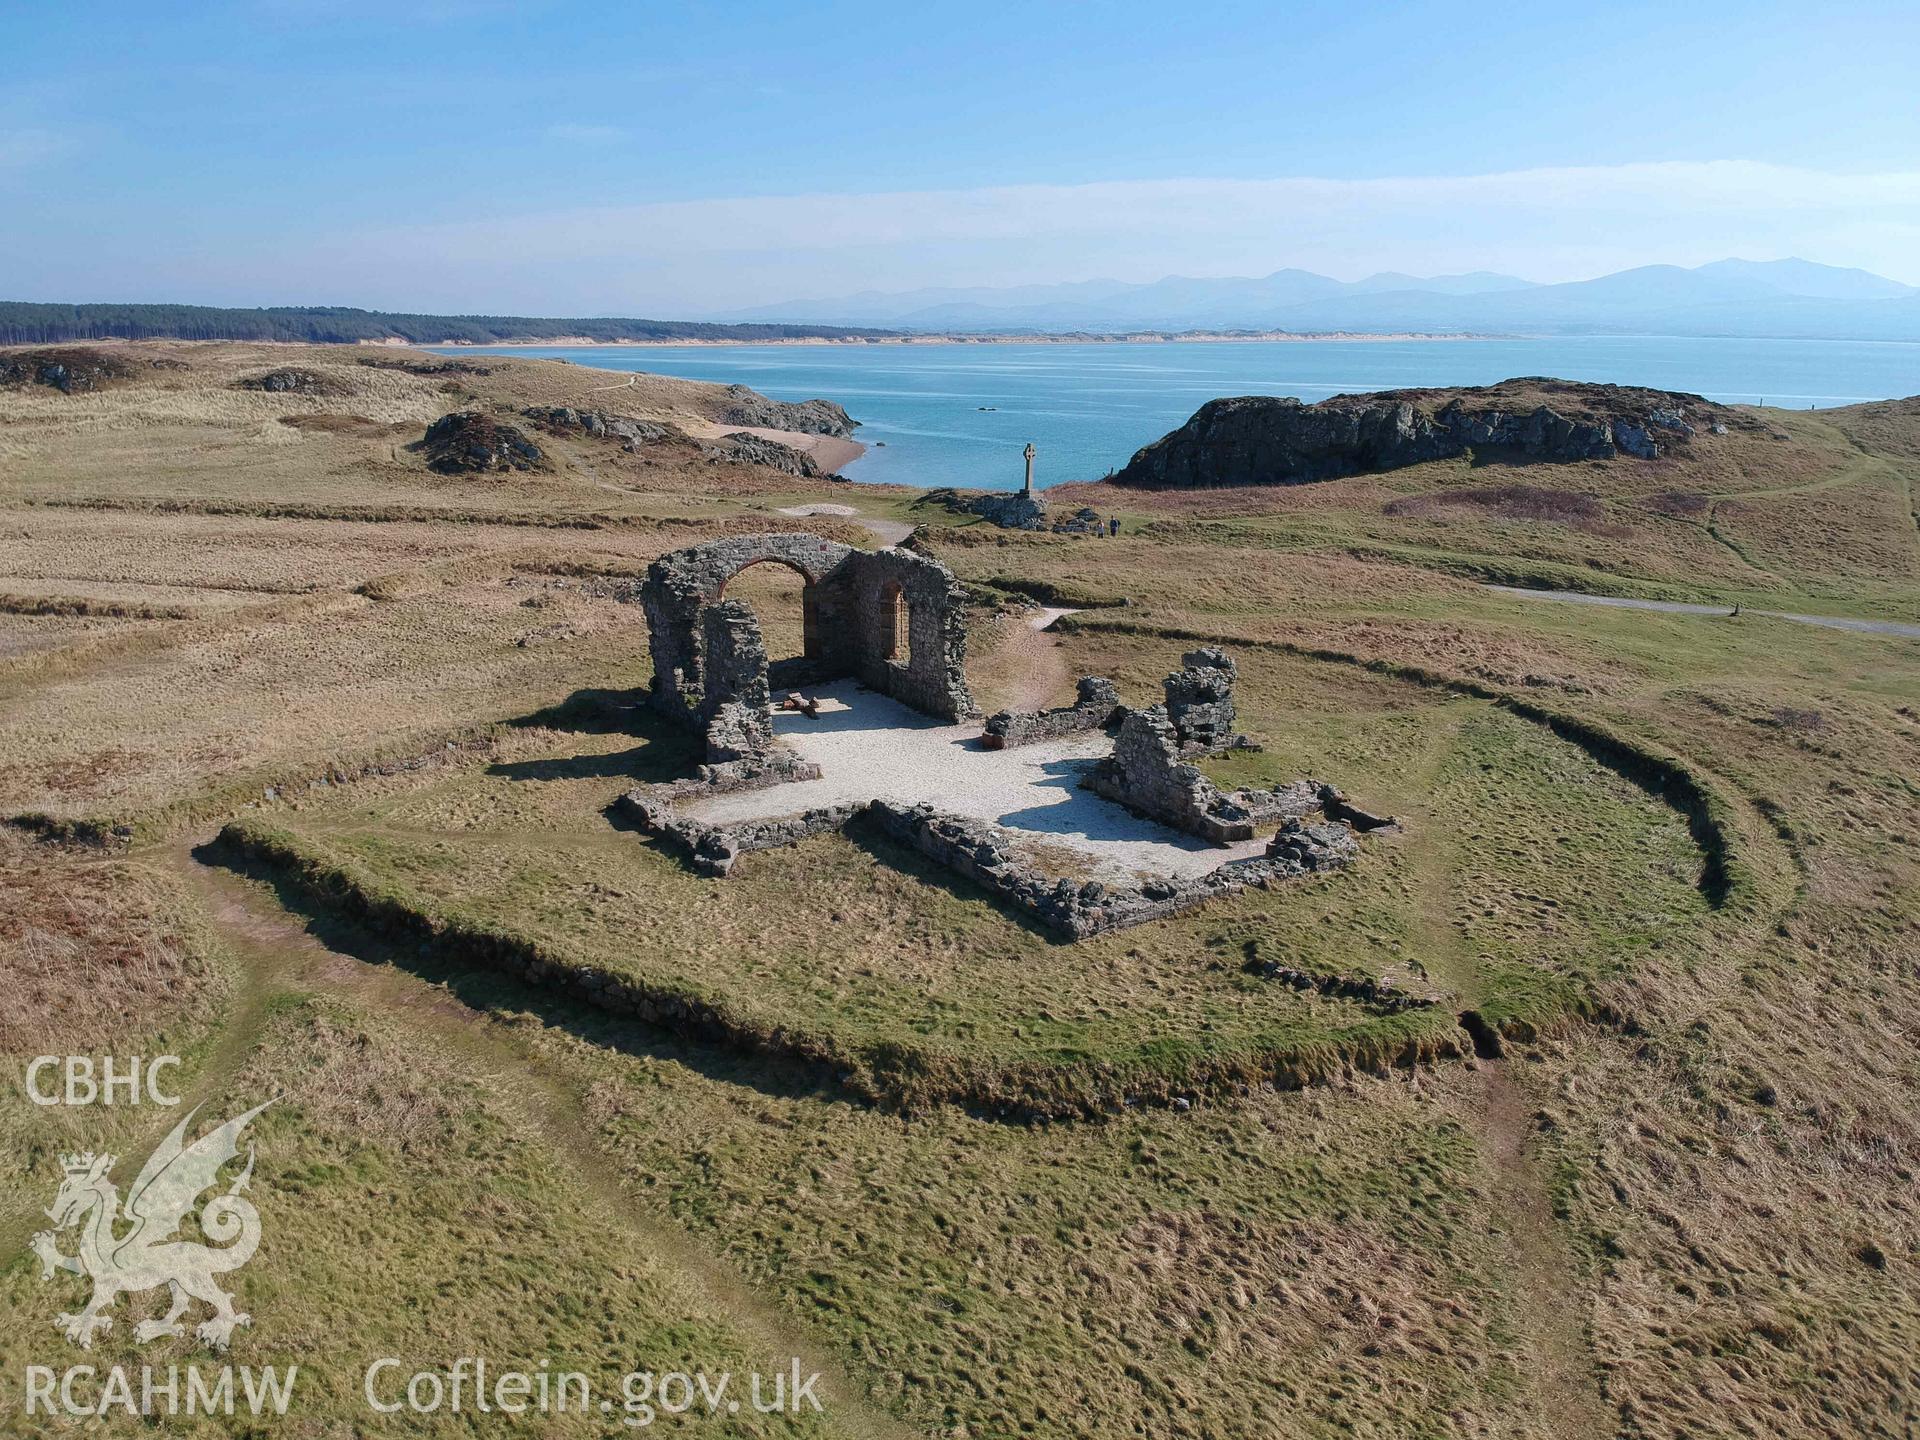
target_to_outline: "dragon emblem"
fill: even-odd
[[[55,1323],[73,1344],[90,1349],[95,1333],[112,1329],[110,1310],[120,1294],[136,1295],[167,1285],[172,1302],[164,1318],[139,1321],[133,1334],[139,1343],[185,1333],[181,1319],[195,1299],[212,1306],[214,1313],[196,1328],[198,1340],[217,1349],[226,1349],[234,1328],[251,1323],[214,1278],[244,1266],[256,1251],[261,1233],[258,1212],[245,1197],[255,1160],[249,1144],[245,1166],[225,1193],[211,1198],[199,1212],[199,1228],[213,1246],[175,1238],[195,1200],[215,1183],[222,1167],[238,1156],[241,1133],[271,1100],[187,1144],[185,1134],[198,1109],[191,1111],[149,1157],[129,1189],[123,1211],[117,1186],[107,1179],[117,1157],[89,1153],[61,1157],[65,1176],[52,1206],[45,1211],[54,1228],[35,1234],[30,1246],[42,1265],[43,1281],[62,1270],[92,1278],[91,1299],[79,1313],[59,1315]],[[76,1224],[82,1227],[77,1256],[60,1255],[55,1234]]]

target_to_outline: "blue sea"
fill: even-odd
[[[1821,408],[1920,393],[1920,343],[1634,337],[1355,341],[597,347],[516,347],[507,353],[563,358],[609,371],[648,371],[697,380],[743,384],[781,400],[827,397],[863,423],[857,434],[869,451],[844,471],[854,481],[1017,489],[1023,472],[1022,448],[1035,444],[1037,484],[1100,478],[1215,396],[1254,394],[1293,396],[1309,403],[1338,393],[1420,386],[1479,384],[1528,375],[1631,384],[1699,393],[1717,401]]]

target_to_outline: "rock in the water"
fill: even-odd
[[[1731,412],[1696,395],[1530,378],[1477,388],[1393,391],[1336,397],[1311,405],[1286,397],[1238,397],[1209,401],[1183,426],[1140,450],[1113,479],[1116,484],[1155,488],[1307,483],[1489,451],[1523,462],[1562,463],[1626,455],[1655,460],[1665,444],[1691,442],[1698,423],[1712,422],[1716,434]]]
[[[521,431],[482,412],[464,410],[444,416],[427,428],[424,441],[431,469],[450,474],[539,469],[545,459],[539,448]]]

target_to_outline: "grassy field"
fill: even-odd
[[[1323,774],[1403,818],[1409,834],[1381,839],[1353,872],[1272,892],[1254,892],[1172,921],[1065,946],[874,834],[835,838],[753,859],[724,884],[690,874],[672,854],[613,828],[601,814],[635,775],[670,776],[687,763],[680,738],[553,735],[506,760],[373,802],[333,796],[240,828],[255,846],[311,871],[307,884],[429,916],[437,924],[517,942],[560,969],[614,975],[674,1001],[723,1010],[739,1030],[819,1054],[832,1069],[852,1069],[858,1092],[912,1102],[926,1094],[1084,1103],[1289,1071],[1320,1074],[1360,1056],[1453,1042],[1463,1007],[1545,1025],[1591,996],[1593,983],[1704,913],[1699,860],[1682,817],[1565,741],[1486,704],[1293,657],[1250,654],[1242,671],[1240,723],[1277,743],[1254,760],[1221,764],[1222,779],[1269,784]],[[1444,1003],[1415,1016],[1380,1012],[1364,1001],[1290,990],[1246,973],[1260,961],[1329,977],[1391,978],[1418,995],[1436,987]],[[1135,693],[1151,693],[1153,658],[1094,635],[1065,647],[1073,672],[1112,673]],[[1528,899],[1514,910],[1504,902],[1516,882]]]
[[[113,1149],[124,1181],[175,1116],[26,1105],[21,1061],[45,1052],[181,1054],[187,1094],[222,1116],[279,1095],[256,1126],[263,1249],[234,1283],[255,1323],[235,1336],[234,1364],[302,1366],[294,1434],[365,1433],[359,1376],[375,1354],[429,1369],[464,1354],[582,1369],[611,1394],[625,1369],[821,1370],[827,1411],[797,1427],[742,1415],[701,1420],[713,1434],[1645,1437],[1909,1433],[1920,1408],[1920,1037],[1920,643],[1775,621],[1563,607],[1484,591],[1479,579],[1909,621],[1920,616],[1920,415],[1911,402],[1808,414],[1761,411],[1714,454],[1560,467],[1438,465],[1278,492],[1086,493],[1125,520],[1118,540],[1009,535],[887,492],[558,438],[542,473],[444,478],[408,446],[445,410],[586,403],[695,430],[717,412],[713,391],[492,356],[489,374],[415,375],[304,347],[130,346],[131,377],[93,396],[0,390],[0,815],[0,942],[4,1236],[5,1366],[204,1360],[187,1340],[135,1347],[130,1315],[86,1358],[52,1329],[81,1282],[43,1282],[26,1248],[69,1148]],[[1142,700],[1197,637],[1238,646],[1241,722],[1264,749],[1209,762],[1227,785],[1319,776],[1407,822],[1347,871],[1072,946],[1055,944],[975,892],[860,832],[748,857],[733,880],[702,880],[605,813],[624,788],[683,768],[689,750],[626,708],[648,662],[633,581],[661,551],[733,530],[795,526],[872,544],[859,519],[904,519],[976,590],[972,666],[988,704],[1102,673]],[[501,969],[502,955],[634,980],[663,1001],[662,1024],[641,1023]],[[1400,983],[1441,1003],[1404,1012],[1260,979],[1248,963]],[[775,656],[797,639],[790,581],[755,571],[734,589],[764,615]],[[262,394],[234,383],[284,364],[326,371],[329,395]],[[1024,595],[1088,608],[1037,642],[1016,618]],[[1502,1056],[1475,1056],[1456,1016],[1472,1009],[1507,1029]],[[804,501],[857,504],[853,520],[779,515]],[[474,1433],[448,1415],[394,1433]],[[591,1415],[539,1433],[611,1433]]]

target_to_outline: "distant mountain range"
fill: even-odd
[[[1920,340],[1920,289],[1867,272],[1794,259],[1763,261],[1728,259],[1690,269],[1661,265],[1635,268],[1580,282],[1540,284],[1489,272],[1427,277],[1386,272],[1348,283],[1295,268],[1256,278],[1168,278],[1142,285],[1102,280],[1053,285],[881,292],[760,307],[724,317],[736,321],[882,326],[910,331],[1021,332],[1239,331],[1589,334],[1632,333]]]

